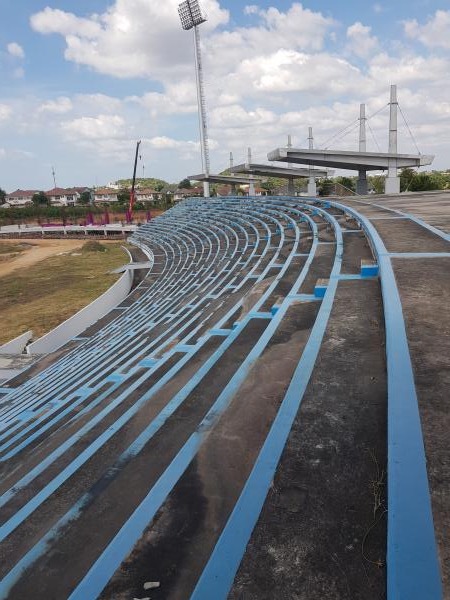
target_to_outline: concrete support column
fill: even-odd
[[[389,136],[389,154],[397,154],[398,150],[398,112],[397,89],[397,85],[391,85],[390,102],[390,113]],[[385,194],[396,194],[400,193],[400,179],[398,176],[397,162],[396,158],[388,158],[388,172],[385,185]]]
[[[307,190],[308,196],[311,196],[316,197],[317,195],[317,189],[316,182],[314,176],[310,175],[308,182]],[[309,127],[309,134],[308,138],[309,142],[309,148],[310,150],[314,149],[314,144],[313,131],[312,127]],[[310,168],[310,174],[313,167],[312,165]]]
[[[291,196],[295,196],[295,187],[294,180],[293,178],[289,178],[288,181],[288,195]]]
[[[360,122],[359,145],[359,152],[367,152],[366,129],[366,108],[365,104],[360,104]]]
[[[314,178],[313,177],[309,179],[307,188],[307,192],[308,196],[316,197],[317,195],[317,188],[316,183]]]
[[[361,169],[358,173],[358,177],[356,185],[356,190],[357,194],[362,195],[367,195],[368,193],[368,184],[367,175],[366,171],[362,170]]]
[[[255,185],[252,176],[250,176],[249,187],[249,196],[255,196]],[[248,158],[247,156],[248,164],[251,165],[252,163],[252,152],[250,146],[248,149]]]

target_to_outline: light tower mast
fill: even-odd
[[[206,101],[205,97],[203,71],[200,42],[200,36],[198,26],[207,20],[201,10],[198,0],[186,0],[177,6],[183,30],[194,30],[194,38],[195,60],[198,107],[199,115],[200,137],[202,152],[202,166],[203,172],[207,178],[210,172],[210,166],[208,137],[207,120]],[[203,184],[205,197],[210,197],[209,182],[205,181]]]

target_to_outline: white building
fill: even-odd
[[[118,195],[117,190],[110,188],[99,188],[94,191],[94,203],[109,203],[118,201]]]
[[[37,191],[35,190],[21,190],[19,189],[7,195],[5,199],[6,203],[12,206],[24,206],[32,204],[32,198]]]

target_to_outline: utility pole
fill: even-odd
[[[56,175],[54,167],[52,165],[52,175],[54,184],[54,188],[58,187],[56,185]]]

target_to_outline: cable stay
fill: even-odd
[[[421,155],[422,154],[418,146],[414,136],[408,123],[401,107],[398,103],[398,107],[403,119],[408,131],[410,136],[419,155]]]

